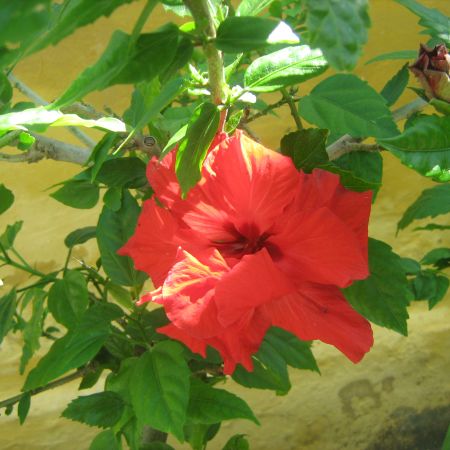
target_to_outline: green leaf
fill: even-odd
[[[18,411],[17,409],[20,424],[22,425],[25,421],[28,415],[31,403],[31,394],[29,393],[24,393],[21,397],[19,402],[18,405]]]
[[[17,235],[21,229],[23,224],[23,221],[17,221],[12,225],[8,225],[2,235],[0,235],[0,245],[4,248],[2,249],[7,250],[9,249],[13,246],[15,239]]]
[[[447,430],[445,438],[443,443],[442,450],[450,450],[450,424]]]
[[[194,111],[193,117],[189,122],[185,137],[180,144],[177,152],[175,170],[184,196],[201,178],[201,168],[209,147],[213,140],[219,126],[220,114],[216,106],[210,103],[205,103]]]
[[[16,293],[15,288],[8,293],[0,297],[0,345],[3,339],[12,327],[14,314],[16,310],[17,301],[16,297]]]
[[[450,115],[450,103],[436,98],[432,98],[429,102],[435,109],[438,112],[445,115]]]
[[[95,91],[104,89],[109,86],[114,78],[118,76],[125,67],[128,62],[129,54],[129,46],[130,36],[126,33],[120,30],[115,30],[106,49],[97,62],[83,71],[62,95],[53,103],[52,107],[59,108],[71,104],[81,99],[89,93]]]
[[[23,332],[23,338],[24,344],[20,364],[19,371],[22,375],[29,361],[36,351],[40,348],[40,344],[39,340],[42,334],[42,330],[44,317],[44,301],[47,295],[47,293],[41,289],[33,288],[32,295],[33,301],[31,318],[26,323]]]
[[[172,23],[168,23],[152,33],[145,33],[140,35],[131,53],[127,62],[123,67],[119,74],[110,80],[110,85],[119,84],[134,84],[144,80],[149,81],[163,71],[166,70],[175,57],[178,47],[179,31],[178,27]]]
[[[446,214],[450,212],[450,184],[445,184],[443,185],[437,185],[431,188],[424,190],[416,201],[408,207],[398,224],[398,230],[405,228],[415,220],[430,217],[435,217],[442,214]]]
[[[134,305],[133,299],[129,291],[121,286],[108,281],[106,284],[106,287],[108,291],[118,304],[128,309],[133,309]]]
[[[311,342],[302,341],[291,333],[277,327],[271,327],[266,334],[264,340],[269,343],[276,350],[289,366],[299,369],[303,369],[320,372],[310,348],[311,346]]]
[[[314,50],[305,45],[300,46],[288,47],[272,53],[268,54],[256,59],[250,64],[245,73],[245,86],[252,91],[261,92],[270,92],[290,85],[297,84],[312,78],[321,74],[329,67],[319,48]]]
[[[62,417],[83,423],[92,426],[97,426],[103,428],[113,427],[120,419],[124,410],[124,403],[121,397],[116,393],[110,391],[107,391],[79,397],[71,401],[71,402],[62,413]]]
[[[450,229],[450,225],[444,225],[432,223],[430,223],[425,226],[421,227],[418,227],[414,228],[414,231],[423,230],[429,231],[438,230],[446,230]]]
[[[90,154],[88,159],[85,164],[85,166],[91,165],[90,169],[91,175],[91,182],[94,182],[99,171],[101,167],[107,158],[109,152],[113,147],[118,137],[116,133],[106,133],[103,137],[95,146]]]
[[[242,110],[238,110],[231,114],[228,118],[225,124],[225,128],[224,130],[228,135],[232,135],[236,129],[239,125],[241,120],[244,113],[244,111]]]
[[[67,206],[80,209],[89,209],[94,207],[97,203],[99,199],[99,187],[89,181],[75,180],[72,179],[64,183],[62,187],[50,195],[51,197]]]
[[[416,274],[420,271],[421,267],[419,263],[411,258],[406,258],[404,257],[400,259],[401,266],[402,264],[403,269],[407,275],[412,275]]]
[[[187,413],[189,421],[200,424],[213,424],[228,420],[240,418],[250,420],[259,425],[259,423],[252,411],[245,401],[230,392],[220,389],[216,389],[205,383],[195,378],[191,378],[190,396]]]
[[[154,99],[160,92],[160,84],[157,79],[153,79],[148,82],[142,82],[137,84],[132,94],[130,107],[123,114],[124,121],[131,126],[136,126],[142,117],[145,115],[148,108]]]
[[[259,49],[271,44],[297,44],[299,40],[290,27],[286,23],[276,20],[257,17],[236,17],[229,17],[222,22],[217,30],[217,36],[215,42],[216,47],[220,50],[230,53],[239,53]]]
[[[435,248],[426,254],[421,260],[421,264],[426,265],[432,265],[439,266],[443,264],[447,259],[450,263],[450,248]]]
[[[123,194],[121,208],[117,211],[113,211],[105,206],[100,215],[97,227],[97,240],[100,252],[102,265],[106,273],[114,283],[127,286],[135,286],[141,284],[147,278],[144,273],[135,270],[131,259],[127,256],[121,256],[116,253],[128,240],[132,235],[136,226],[137,220],[140,210],[136,201],[128,191],[124,191]]]
[[[337,70],[350,70],[355,66],[363,46],[367,42],[370,19],[368,13],[368,0],[306,0],[305,6],[307,15],[306,22],[308,33],[308,39],[311,46],[321,48],[328,62]]]
[[[14,201],[14,195],[11,190],[8,189],[4,184],[0,184],[0,214],[1,214],[11,207]]]
[[[105,430],[96,436],[90,445],[89,450],[121,450],[122,448],[113,431],[111,430]]]
[[[269,7],[273,0],[242,0],[236,10],[236,16],[253,16],[257,15],[266,8]]]
[[[426,28],[425,33],[430,35],[431,37],[436,38],[442,41],[443,39],[448,45],[450,42],[450,18],[441,13],[439,10],[426,7],[414,0],[395,0],[411,11],[411,12],[420,17],[419,24]]]
[[[84,243],[91,239],[96,237],[96,226],[88,226],[86,227],[80,228],[73,231],[66,236],[64,243],[66,247],[70,248],[76,245],[79,245]]]
[[[81,272],[73,270],[67,270],[64,275],[63,279],[56,281],[50,289],[48,299],[48,306],[49,310],[57,322],[69,329],[74,328],[79,322],[89,304],[89,295],[86,281]]]
[[[106,206],[113,211],[117,211],[119,210],[121,206],[122,196],[122,189],[119,187],[110,187],[105,193],[104,198],[103,196],[103,201]]]
[[[450,181],[450,117],[440,117],[434,116],[420,116],[407,128],[400,135],[384,139],[378,138],[377,142],[401,160],[403,164],[413,169],[421,174],[440,182]]]
[[[56,109],[49,109],[43,106],[39,107],[26,109],[22,111],[9,113],[0,115],[0,131],[17,130],[21,129],[26,131],[28,127],[36,125],[47,127],[49,126],[54,127],[79,126],[91,128],[98,128],[111,131],[120,132],[126,132],[126,125],[119,119],[112,117],[102,117],[96,120],[90,119],[84,119],[75,114],[65,114]],[[38,130],[42,130],[41,126]]]
[[[328,78],[317,85],[308,96],[304,97],[300,102],[300,113],[309,122],[323,128],[329,129],[334,133],[349,134],[355,137],[373,136],[378,137],[389,137],[397,134],[397,129],[390,112],[383,97],[365,82],[354,75],[339,74]]]
[[[250,450],[250,448],[249,444],[247,440],[243,434],[238,434],[231,437],[223,448],[222,450]]]
[[[328,162],[328,155],[326,149],[326,142],[328,137],[329,131],[324,129],[317,129],[311,128],[296,131],[283,136],[280,143],[281,153],[291,158],[296,168],[309,173],[316,167]]]
[[[139,421],[154,428],[166,432],[171,433],[182,442],[184,434],[183,427],[185,422],[189,396],[189,383],[190,371],[183,357],[184,350],[178,343],[171,341],[164,341],[155,345],[152,350],[143,354],[136,365],[131,378],[130,391],[133,408]]]
[[[2,72],[0,72],[0,106],[2,106],[8,104],[12,98],[13,92],[11,84],[7,76]]]
[[[97,174],[96,181],[105,184],[110,187],[129,188],[141,188],[147,184],[146,173],[146,166],[143,161],[136,157],[125,157],[121,158],[113,158],[105,161]]]
[[[409,79],[409,72],[408,63],[403,65],[401,69],[388,81],[380,93],[386,100],[388,106],[392,106],[398,99],[401,95],[405,89],[408,83]]]
[[[415,297],[415,300],[426,300],[432,297],[436,294],[437,283],[436,278],[436,274],[432,271],[428,270],[420,271],[412,281],[412,286]]]
[[[72,369],[78,368],[93,359],[108,338],[110,333],[110,321],[122,316],[122,311],[117,306],[110,304],[96,304],[84,313],[77,326],[71,330],[63,337],[54,342],[49,351],[39,362],[35,368],[28,374],[23,390],[28,391],[40,387],[57,378]]]
[[[444,298],[447,292],[450,285],[450,280],[446,276],[442,275],[436,275],[436,288],[435,292],[432,296],[428,298],[429,308],[430,310]]]
[[[407,60],[413,59],[414,61],[417,57],[417,53],[418,54],[417,50],[400,50],[402,51],[397,51],[385,53],[379,55],[371,59],[365,63],[366,65],[381,61],[390,60],[409,59]]]
[[[343,185],[352,190],[362,191],[370,189],[376,192],[381,186],[382,182],[383,164],[383,160],[379,152],[364,152],[351,152],[343,155],[332,162],[341,169],[335,172],[341,175],[341,181]],[[328,167],[323,167],[327,170],[334,171]]]
[[[369,263],[370,275],[367,279],[355,282],[349,287],[343,290],[345,296],[355,310],[374,323],[396,331],[407,336],[407,325],[406,320],[408,316],[407,307],[411,298],[411,293],[402,263],[401,258],[392,251],[391,247],[383,242],[373,239],[369,239]]]

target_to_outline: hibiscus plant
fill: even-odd
[[[87,68],[49,105],[13,74],[16,63],[134,0],[25,0],[1,5],[0,143],[2,171],[8,161],[35,162],[45,158],[80,164],[80,173],[55,187],[50,196],[67,207],[99,210],[98,223],[81,224],[64,239],[68,254],[60,269],[45,273],[24,259],[14,242],[23,222],[3,224],[0,233],[0,261],[4,280],[0,292],[0,342],[9,332],[23,336],[19,373],[23,373],[44,339],[53,343],[27,375],[21,393],[0,403],[6,415],[15,411],[23,424],[36,394],[80,377],[80,391],[95,386],[98,392],[73,399],[61,415],[100,429],[90,449],[170,449],[185,441],[195,450],[203,450],[219,431],[222,421],[238,418],[259,421],[245,401],[227,390],[228,377],[245,387],[287,393],[290,388],[288,368],[319,371],[313,353],[315,339],[331,345],[357,364],[374,344],[370,322],[407,335],[408,304],[415,300],[427,300],[431,309],[443,298],[449,285],[450,248],[430,248],[420,262],[396,253],[387,244],[368,237],[369,214],[382,180],[384,150],[391,153],[409,168],[436,182],[407,209],[397,226],[400,231],[416,220],[450,213],[450,69],[448,17],[413,0],[395,0],[417,15],[429,39],[416,51],[386,53],[372,60],[409,59],[379,92],[352,72],[367,40],[370,23],[368,0],[241,0],[141,0],[142,10],[130,34],[115,29],[107,47],[93,65]],[[282,138],[278,149],[268,149],[252,130],[252,123],[286,105],[292,116],[291,131]],[[128,109],[120,115],[100,112],[82,101],[88,93],[123,83],[134,86]],[[97,241],[99,257],[95,266],[71,257],[74,248],[92,239]],[[54,126],[68,127],[83,144],[77,147],[42,134]],[[148,33],[141,31],[152,14],[163,14],[163,7],[174,21]],[[0,214],[14,206],[14,193],[0,183]],[[416,75],[409,84],[418,94],[413,102],[395,106],[408,84],[410,71]],[[26,284],[13,286],[7,281],[11,268],[30,274]],[[228,450],[250,448],[245,436],[236,435],[223,447]],[[423,233],[450,228],[439,220],[421,227]],[[12,102],[14,88],[29,96],[32,103]],[[102,138],[95,142],[81,127],[101,129]],[[305,92],[301,83],[316,77],[313,89]]]

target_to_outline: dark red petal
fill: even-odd
[[[156,205],[154,198],[144,202],[143,206],[134,235],[129,240],[118,252],[118,254],[130,256],[133,260],[136,268],[145,272],[150,276],[155,286],[161,285],[166,277],[169,270],[173,265],[179,244],[175,241],[175,234],[178,228],[170,212]]]
[[[308,281],[345,287],[349,285],[352,281],[366,278],[369,274],[366,250],[361,245],[354,231],[328,209],[324,207],[315,211],[293,214],[287,219],[282,230],[268,239],[267,243],[272,245],[280,251],[279,255],[275,260],[276,266],[295,281]]]
[[[372,330],[368,321],[352,309],[339,290],[333,286],[326,286],[306,284],[300,288],[296,294],[290,294],[279,300],[262,306],[263,311],[272,321],[272,325],[277,326],[291,332],[303,340],[313,340],[317,339],[336,347],[355,363],[361,360],[364,355],[368,352],[373,344]]]
[[[265,303],[292,292],[295,288],[289,281],[277,268],[274,264],[267,250],[264,249],[255,254],[244,256],[240,262],[233,267],[231,271],[224,275],[216,287],[215,300],[217,307],[219,321],[223,326],[227,326],[238,321],[242,316],[257,307]]]

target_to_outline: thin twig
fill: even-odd
[[[303,129],[303,125],[300,117],[294,102],[291,94],[284,88],[282,88],[281,91],[282,95],[289,107],[292,116],[296,124],[298,130],[299,130]]]
[[[35,103],[42,106],[47,106],[49,103],[41,97],[24,83],[11,73],[9,73],[8,78],[13,85],[21,92],[25,95]],[[90,147],[94,147],[96,142],[83,132],[78,129],[74,127],[68,127],[69,131],[81,141],[81,142]]]
[[[68,383],[85,375],[90,372],[95,371],[95,366],[89,365],[71,374],[49,383],[43,386],[30,391],[25,392],[21,394],[16,395],[7,399],[0,401],[0,408],[6,408],[12,406],[20,401],[23,396],[27,394],[33,396],[60,386]]]

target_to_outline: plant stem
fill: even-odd
[[[223,60],[221,53],[215,47],[213,41],[216,37],[216,31],[213,17],[210,9],[208,6],[208,0],[184,0],[184,2],[191,12],[195,22],[197,31],[203,36],[204,40],[203,47],[207,61],[209,78],[209,85],[211,94],[212,102],[217,105],[223,104],[224,98],[224,94],[225,78]],[[226,108],[221,113],[221,118],[219,127],[219,131],[223,130],[224,123],[226,118]]]
[[[133,46],[137,40],[149,16],[152,12],[155,7],[158,3],[158,0],[147,0],[146,4],[143,9],[135,24],[131,34],[130,46]]]
[[[32,275],[39,277],[46,277],[46,274],[43,273],[33,268],[28,266],[28,267],[21,264],[15,261],[8,257],[8,260],[7,260],[0,256],[0,260],[1,260],[12,266],[21,270],[29,273]]]
[[[285,101],[288,105],[292,116],[296,124],[298,130],[302,130],[303,129],[303,125],[295,104],[291,95],[285,88],[281,88],[281,92]]]
[[[62,378],[58,379],[43,386],[27,392],[22,393],[4,400],[0,402],[0,408],[4,408],[12,406],[20,401],[23,396],[28,393],[32,396],[52,389],[68,383],[76,379],[81,377],[90,372],[94,370],[94,366],[87,366],[81,369],[80,369],[73,373]]]

